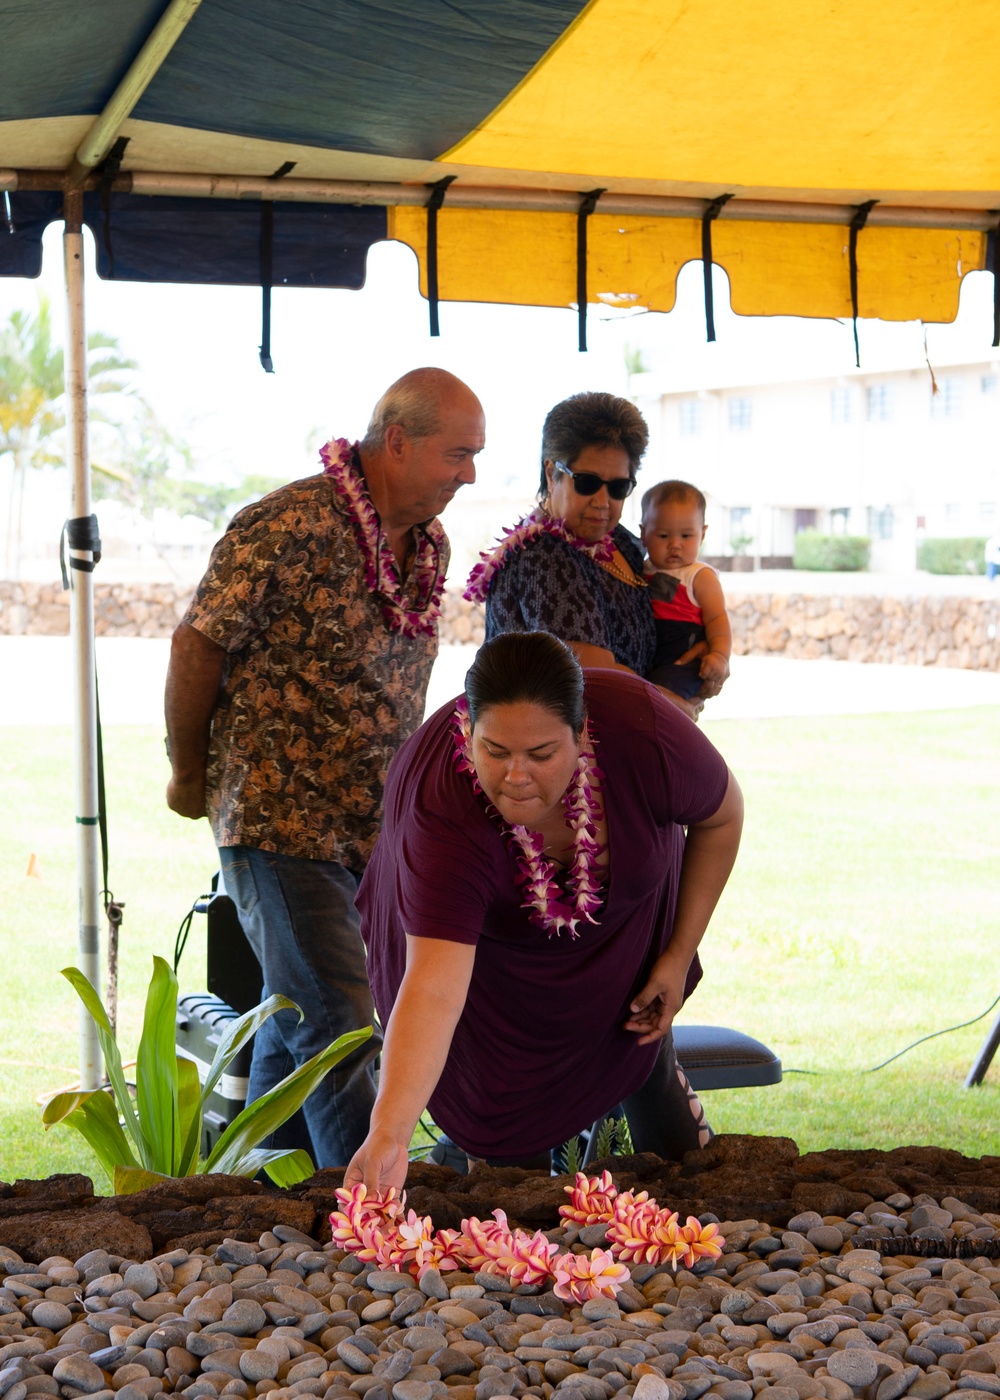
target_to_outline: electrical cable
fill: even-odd
[[[179,926],[175,941],[173,964],[173,972],[177,974],[181,958],[185,949],[195,913],[205,913],[214,895],[210,893],[201,895],[196,899],[191,908],[184,916]]]
[[[983,1019],[1000,1004],[999,994],[990,1005],[979,1015],[965,1022],[938,1030],[921,1037],[875,1066],[855,1072],[862,1074],[871,1074],[879,1071],[921,1044],[943,1035],[949,1034],[976,1024]],[[797,1074],[807,1076],[821,1076],[835,1072],[828,1070],[815,1070],[792,1068],[782,1068],[783,1075]],[[843,1070],[835,1071],[842,1074]]]

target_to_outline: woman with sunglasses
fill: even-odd
[[[642,545],[620,522],[624,502],[634,489],[638,468],[648,442],[648,427],[636,407],[628,400],[604,392],[584,392],[560,402],[548,413],[543,428],[538,506],[474,567],[464,596],[486,604],[486,641],[504,633],[543,630],[567,642],[583,666],[624,669],[644,677],[652,665],[656,642],[655,625],[644,574]],[[702,706],[664,691],[666,697],[694,718]]]

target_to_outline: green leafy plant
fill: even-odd
[[[595,1145],[594,1158],[600,1160],[616,1155],[630,1155],[634,1149],[627,1121],[624,1116],[618,1119],[608,1116],[598,1125]]]
[[[917,568],[933,574],[948,575],[982,575],[985,571],[985,537],[966,537],[962,538],[926,538],[919,543],[917,553]]]
[[[564,1148],[565,1165],[564,1169],[567,1174],[575,1176],[582,1168],[582,1159],[583,1155],[579,1136],[574,1136],[567,1141]]]
[[[107,1172],[116,1194],[129,1194],[167,1178],[214,1172],[253,1176],[263,1168],[279,1186],[289,1186],[312,1175],[315,1169],[306,1151],[261,1149],[258,1145],[294,1113],[331,1068],[371,1036],[371,1026],[342,1036],[244,1109],[226,1129],[205,1161],[200,1158],[203,1111],[207,1100],[230,1062],[270,1015],[285,1008],[303,1013],[290,999],[276,994],[232,1023],[224,1035],[202,1086],[194,1061],[176,1053],[175,1032],[178,985],[174,972],[164,960],[156,956],[147,996],[142,1034],[137,1053],[134,1101],[125,1077],[121,1058],[104,1005],[85,975],[75,967],[62,969],[97,1026],[111,1090],[57,1093],[44,1107],[42,1118],[46,1129],[62,1122],[82,1133]]]
[[[616,1119],[607,1116],[598,1127],[594,1154],[597,1159],[602,1159],[613,1154],[615,1150],[616,1136]]]
[[[794,569],[819,571],[863,571],[868,568],[870,553],[870,540],[865,536],[827,535],[811,528],[796,533],[794,545]]]

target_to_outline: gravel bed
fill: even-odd
[[[567,1400],[698,1400],[704,1396],[728,1400],[940,1400],[955,1390],[963,1400],[1000,1396],[1000,1214],[981,1213],[956,1199],[897,1193],[844,1217],[806,1209],[776,1228],[755,1219],[720,1220],[726,1251],[690,1272],[637,1264],[616,1300],[594,1299],[581,1306],[483,1274],[430,1271],[417,1286],[411,1276],[382,1272],[287,1225],[276,1225],[252,1241],[230,1238],[198,1248],[174,1248],[142,1262],[94,1248],[76,1260],[54,1255],[32,1264],[10,1247],[0,1247],[0,1400],[45,1396],[146,1400],[157,1395],[271,1397],[315,1396],[324,1400],[489,1400],[495,1396],[559,1396]],[[585,1251],[602,1242],[603,1228],[568,1226],[546,1232],[564,1246]]]

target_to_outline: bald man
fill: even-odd
[[[323,451],[324,473],[291,483],[238,513],[216,548],[195,597],[174,634],[166,690],[167,746],[172,768],[166,802],[183,817],[211,819],[226,887],[263,969],[265,993],[290,996],[306,1014],[301,1027],[291,1011],[270,1018],[256,1035],[247,1100],[251,1102],[341,1034],[371,1024],[374,1013],[353,897],[381,824],[383,784],[392,755],[421,722],[430,670],[437,652],[437,610],[450,553],[447,538],[436,519],[461,486],[475,480],[475,458],[485,444],[484,414],[478,399],[462,381],[440,369],[417,369],[396,382],[382,395],[360,444],[335,438]],[[310,1145],[317,1167],[347,1165],[365,1137],[374,1096],[373,1064],[382,1043],[378,1034],[331,1072],[303,1106],[311,1144],[279,1138],[280,1145]]]

